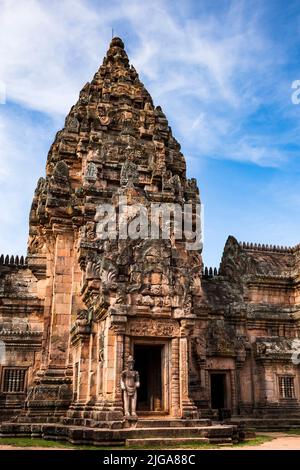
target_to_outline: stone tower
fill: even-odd
[[[140,413],[158,413],[178,417],[197,417],[197,410],[189,396],[189,346],[188,337],[192,335],[196,317],[194,308],[201,296],[201,250],[187,250],[186,239],[174,237],[175,226],[171,224],[169,238],[122,238],[117,230],[114,238],[104,240],[99,233],[99,208],[108,203],[115,210],[119,224],[122,216],[133,222],[135,218],[135,208],[139,204],[148,209],[163,203],[168,207],[176,206],[182,212],[186,202],[194,207],[200,202],[196,180],[187,180],[185,160],[160,107],[154,107],[151,97],[142,84],[134,67],[130,65],[121,39],[114,37],[102,64],[91,82],[85,85],[66,119],[64,128],[58,132],[48,155],[45,178],[39,180],[31,209],[28,261],[42,279],[40,289],[44,298],[42,355],[26,400],[27,419],[52,420],[67,416],[67,421],[79,424],[88,419],[92,423],[112,422],[117,423],[123,421],[123,408],[120,381],[121,372],[129,355],[133,355],[141,372]],[[121,216],[121,203],[126,200],[126,212]],[[164,222],[161,216],[157,222],[160,231]]]
[[[30,214],[30,231],[27,257],[0,255],[0,428],[2,435],[61,436],[74,442],[114,442],[144,445],[144,437],[158,439],[174,437],[188,444],[192,438],[232,441],[237,438],[236,425],[211,425],[211,419],[245,421],[252,427],[271,430],[300,425],[299,333],[300,303],[300,246],[282,247],[239,242],[231,235],[226,242],[220,268],[202,268],[201,243],[196,229],[199,225],[199,193],[195,179],[187,180],[184,158],[161,109],[156,107],[129,62],[121,39],[114,38],[102,65],[91,82],[85,85],[76,104],[67,116],[64,129],[58,132],[47,159],[46,177],[39,179]],[[131,388],[130,402],[134,404],[129,413],[129,393],[122,396],[125,381],[129,391],[134,378],[134,385],[140,383],[137,395],[137,423],[135,418],[136,388]]]

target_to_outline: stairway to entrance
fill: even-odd
[[[210,420],[204,419],[191,420],[173,419],[142,419],[137,422],[135,426],[121,429],[101,428],[93,428],[85,426],[74,426],[62,424],[49,423],[45,424],[39,423],[2,423],[0,430],[0,437],[13,437],[17,436],[30,437],[37,437],[46,439],[63,440],[78,444],[113,445],[136,446],[147,446],[158,445],[163,448],[165,446],[195,443],[232,443],[238,441],[238,427],[235,425],[212,424]]]

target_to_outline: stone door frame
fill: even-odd
[[[161,368],[162,374],[162,412],[147,412],[147,414],[152,414],[154,415],[159,413],[169,415],[170,413],[170,403],[171,399],[170,395],[171,391],[170,382],[170,376],[171,354],[171,340],[167,339],[155,338],[137,338],[131,337],[131,354],[134,355],[134,349],[135,345],[152,347],[150,346],[161,346],[162,348]]]
[[[209,400],[210,406],[212,409],[211,394],[212,396],[211,383],[211,376],[214,375],[220,374],[221,375],[225,375],[225,379],[224,384],[225,385],[224,408],[226,408],[232,410],[232,376],[232,372],[229,368],[228,370],[224,369],[210,369],[208,370],[209,382]]]

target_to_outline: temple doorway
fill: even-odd
[[[224,373],[211,373],[210,375],[211,393],[211,408],[214,409],[222,409],[226,408],[226,374]]]
[[[163,381],[163,345],[153,345],[135,344],[134,348],[135,370],[139,371],[140,379],[140,389],[138,390],[137,411],[146,412],[164,412]]]

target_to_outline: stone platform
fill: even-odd
[[[241,429],[259,431],[267,432],[269,431],[274,432],[281,431],[285,431],[297,429],[300,430],[300,417],[288,417],[284,418],[268,417],[261,417],[257,418],[233,418],[230,420],[226,421],[226,424],[231,425],[236,425]]]
[[[142,419],[136,423],[136,426],[121,429],[101,428],[93,428],[85,426],[74,426],[62,424],[48,423],[47,424],[39,423],[32,424],[28,423],[2,423],[0,430],[0,437],[13,437],[17,436],[48,439],[49,440],[62,440],[77,444],[114,445],[134,446],[157,445],[167,445],[197,443],[232,443],[239,440],[237,425],[214,425],[208,420],[172,420]]]

